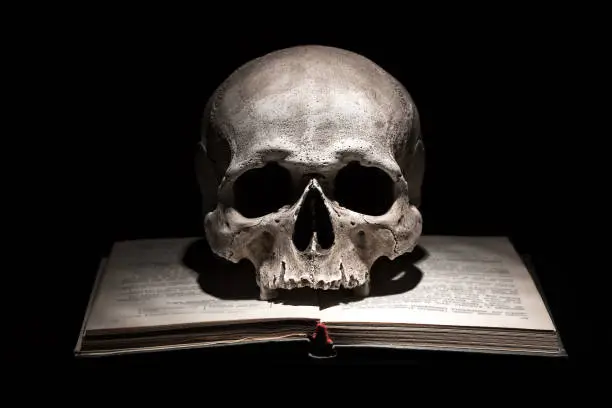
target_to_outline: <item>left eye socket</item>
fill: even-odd
[[[290,204],[293,194],[293,188],[291,176],[288,170],[274,162],[270,162],[263,167],[249,170],[241,175],[235,182],[233,186],[234,198],[234,203],[233,207],[245,217],[252,218],[263,216],[279,210],[283,206]]]

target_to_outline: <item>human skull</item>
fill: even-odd
[[[418,112],[409,93],[398,81],[369,59],[350,51],[324,46],[298,46],[273,52],[248,62],[233,73],[222,83],[209,100],[205,110],[198,173],[204,203],[206,236],[213,253],[232,262],[248,259],[254,266],[262,301],[278,296],[277,290],[307,287],[323,290],[349,288],[364,297],[370,293],[370,267],[380,257],[395,258],[414,249],[422,230],[422,217],[418,210],[424,166],[424,148],[421,138]]]

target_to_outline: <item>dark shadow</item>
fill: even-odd
[[[254,300],[259,299],[259,289],[256,284],[254,267],[249,261],[245,260],[235,264],[219,257],[212,252],[206,240],[203,238],[196,241],[189,246],[183,257],[183,264],[187,267],[198,273],[198,284],[204,292],[220,299],[229,300]],[[371,270],[371,288],[370,297],[378,297],[403,293],[416,288],[422,277],[422,273],[414,264],[427,257],[426,251],[418,245],[413,252],[405,254],[392,261],[387,258],[381,258],[374,263]],[[291,290],[279,290],[278,297],[270,302],[292,305],[321,305],[321,310],[339,304],[344,304],[359,300],[350,290],[326,291],[316,291],[312,289],[303,288]]]
[[[259,289],[256,283],[254,266],[246,259],[236,264],[221,258],[212,252],[206,240],[203,238],[195,241],[187,249],[183,257],[183,265],[198,273],[198,284],[204,292],[217,298],[225,300],[259,300]],[[294,290],[281,290],[278,297],[273,300],[274,303],[281,303],[291,305],[310,305],[314,306],[318,304],[316,292],[310,289],[298,289]]]
[[[424,248],[417,246],[411,253],[407,253],[393,260],[386,258],[379,258],[374,264],[371,269],[370,285],[371,287],[369,298],[389,296],[407,292],[414,289],[421,281],[423,273],[415,264],[420,261],[425,259],[428,255]],[[343,289],[338,291],[326,291],[319,294],[319,303],[321,310],[340,304],[346,304],[364,299],[357,296],[350,290]]]
[[[242,262],[235,264],[219,257],[212,252],[206,240],[203,238],[193,242],[187,249],[183,257],[183,264],[187,267],[198,273],[198,283],[203,291],[218,298],[228,300],[234,300],[259,299],[259,290],[255,281],[255,273],[252,265],[248,262]]]
[[[298,288],[300,289],[286,290],[279,290],[277,295],[279,296],[269,301],[272,303],[279,303],[288,305],[307,306],[318,306],[319,304],[317,293],[314,289],[306,288]]]

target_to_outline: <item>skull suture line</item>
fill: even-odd
[[[225,80],[210,99],[205,111],[198,172],[205,208],[205,232],[211,248],[217,255],[234,262],[247,259],[253,263],[262,301],[273,298],[279,289],[306,287],[321,289],[351,288],[364,297],[370,293],[370,267],[382,255],[393,259],[413,249],[422,232],[422,218],[418,210],[424,166],[424,148],[421,138],[418,112],[408,92],[398,81],[369,59],[349,51],[323,46],[299,46],[269,53],[242,66]]]

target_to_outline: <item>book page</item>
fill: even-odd
[[[326,293],[321,320],[330,323],[396,323],[514,328],[525,329],[554,330],[554,326],[543,301],[529,272],[508,239],[501,237],[422,236],[420,243],[423,255],[420,260],[400,266],[398,271],[418,276],[413,287],[400,292],[393,286],[398,286],[399,278],[390,279],[385,282],[377,282],[372,270],[372,296],[362,299],[344,297],[339,293]],[[403,260],[399,258],[388,265],[396,268]]]
[[[253,271],[218,261],[212,263],[213,257],[206,253],[208,246],[197,238],[180,238],[130,241],[115,243],[103,273],[86,327],[88,331],[153,326],[177,325],[212,322],[231,322],[272,319],[301,319],[318,318],[317,296],[312,292],[290,291],[274,301],[260,301]],[[199,261],[190,266],[186,260],[188,256]]]

